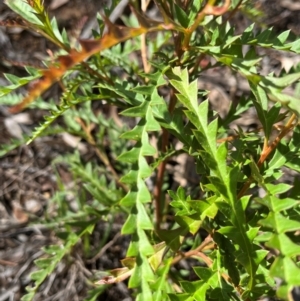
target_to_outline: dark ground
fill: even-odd
[[[25,286],[30,283],[29,274],[35,269],[33,261],[42,255],[41,247],[56,242],[53,233],[41,224],[30,223],[38,217],[42,217],[50,200],[57,188],[56,175],[51,164],[53,159],[73,149],[72,145],[66,137],[62,135],[57,137],[46,137],[38,139],[28,146],[24,145],[0,158],[0,301],[19,301],[25,291]],[[52,276],[45,282],[35,300],[84,300],[87,288],[87,279],[98,279],[92,274],[95,270],[119,268],[119,260],[126,256],[127,240],[118,235],[122,225],[120,220],[111,231],[109,238],[110,243],[100,257],[93,261],[85,262],[80,255],[80,248],[75,249],[70,262],[62,262]],[[30,64],[41,66],[41,60],[55,47],[40,36],[22,29],[0,27],[0,85],[7,85],[2,73],[10,73],[18,75],[26,74],[22,66]],[[101,9],[101,1],[91,0],[79,1],[81,0],[57,1],[46,1],[51,15],[56,15],[60,27],[65,27],[74,38],[78,37],[95,17],[96,12]],[[300,35],[300,2],[291,0],[261,0],[256,2],[266,13],[265,23],[279,32],[290,28],[295,34]],[[238,95],[239,91],[248,89],[247,84],[242,80],[238,83],[225,72],[221,70],[218,74],[206,74],[199,83],[200,88],[211,90],[211,99],[214,106],[221,114],[226,114],[226,108],[234,95]],[[42,119],[44,111],[30,110],[11,116],[5,106],[0,105],[0,146],[8,143],[11,138],[20,139],[22,133],[30,132]],[[300,61],[299,57],[269,50],[264,61],[264,72],[277,71],[281,68],[289,68]],[[190,163],[185,155],[177,157],[177,165],[168,169],[176,184],[187,185],[193,180],[187,173]],[[132,300],[124,283],[118,283],[97,300]],[[58,171],[64,183],[72,185],[72,179],[66,166],[58,166]],[[248,115],[237,123],[241,126],[255,126],[257,122],[255,116]],[[14,14],[0,1],[0,21]],[[103,234],[104,224],[99,223],[95,231],[94,245]],[[238,28],[249,25],[250,21],[236,16],[235,21]],[[46,93],[57,99],[59,88],[55,86]],[[225,75],[228,79],[226,84],[223,79]]]

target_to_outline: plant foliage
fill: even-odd
[[[7,94],[34,80],[27,95],[19,104],[12,103],[11,112],[17,112],[33,105],[36,98],[59,80],[65,87],[59,104],[52,104],[44,122],[34,130],[29,141],[46,134],[56,133],[55,120],[63,115],[65,128],[60,129],[84,139],[94,148],[101,163],[83,162],[78,153],[63,158],[84,191],[92,196],[93,202],[88,204],[82,197],[78,199],[80,209],[77,214],[71,214],[64,204],[64,187],[53,198],[60,209],[55,220],[47,223],[56,229],[58,237],[63,241],[63,247],[53,246],[45,248],[45,257],[36,260],[38,270],[31,275],[33,286],[28,288],[23,300],[32,300],[43,281],[83,238],[92,233],[97,222],[121,213],[125,220],[121,233],[131,237],[126,257],[122,262],[123,268],[110,271],[112,277],[100,279],[96,284],[101,286],[129,279],[128,287],[133,289],[136,300],[257,300],[262,297],[276,295],[283,300],[290,300],[293,289],[300,285],[299,206],[299,188],[291,182],[286,184],[282,177],[287,170],[300,171],[300,128],[298,122],[300,114],[299,96],[285,93],[286,87],[299,87],[300,71],[299,66],[295,66],[288,72],[264,74],[260,70],[263,62],[258,52],[263,48],[300,54],[300,40],[286,31],[279,35],[269,28],[262,30],[253,24],[237,35],[232,18],[237,11],[257,15],[251,1],[172,1],[154,1],[161,21],[152,20],[133,2],[131,6],[132,12],[129,18],[124,18],[124,26],[112,24],[108,17],[117,4],[116,0],[99,19],[99,31],[92,40],[79,40],[80,45],[77,49],[71,47],[65,31],[60,32],[55,20],[50,20],[40,0],[5,0],[6,4],[21,16],[22,21],[12,23],[39,32],[60,48],[55,61],[42,70],[27,68],[29,76],[21,78],[7,74],[6,78],[12,84],[0,88],[1,100],[8,102]],[[242,95],[237,105],[232,104],[227,116],[221,118],[210,106],[209,91],[199,89],[198,83],[204,71],[227,67],[234,76],[245,79],[249,85],[249,91]],[[167,191],[164,174],[167,160],[183,152],[193,158],[200,179],[194,194],[187,186]],[[129,129],[127,125],[120,127],[100,113],[92,111],[95,101],[117,107],[121,116],[135,120],[135,125]],[[251,133],[240,128],[233,132],[231,124],[254,107],[262,128]],[[181,259],[191,263],[188,273],[195,274],[192,281],[181,275],[174,267]],[[21,143],[14,141],[10,145],[2,146],[1,157]],[[143,59],[143,67],[127,58],[131,55],[137,58],[140,51]],[[104,136],[108,137],[112,156],[108,156],[103,145]],[[181,142],[182,150],[176,151],[171,141]],[[154,188],[150,188],[148,180],[155,177]],[[99,128],[97,133],[91,131],[91,123]],[[99,290],[90,298],[94,298],[104,290]],[[175,217],[170,221],[166,220],[169,214]],[[119,71],[113,72],[115,66],[119,67]],[[192,236],[192,245],[187,244]]]

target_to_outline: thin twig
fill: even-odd
[[[182,49],[185,51],[189,49],[190,40],[193,33],[197,28],[201,22],[202,22],[206,15],[213,15],[218,16],[223,14],[228,10],[231,3],[231,0],[224,0],[224,2],[223,6],[214,6],[215,0],[210,0],[212,1],[208,1],[208,2],[204,7],[198,14],[193,24],[187,29],[186,30],[184,39],[182,45]]]
[[[180,261],[181,259],[191,257],[202,251],[204,248],[213,243],[213,241],[211,235],[210,235],[205,238],[205,239],[197,248],[184,253],[180,253],[180,255],[176,256],[172,261],[172,265],[173,265]]]
[[[209,268],[211,268],[213,264],[213,262],[207,255],[202,252],[203,250],[208,248],[212,249],[216,246],[215,245],[211,236],[209,234],[201,244],[200,246],[195,249],[189,251],[181,254],[173,259],[172,264],[173,265],[180,261],[181,259],[186,258],[190,258],[194,257],[197,258],[201,258]],[[237,287],[233,284],[231,279],[229,275],[223,272],[221,275],[225,281],[226,281],[234,285],[234,286],[241,295],[243,291],[241,287]]]
[[[271,152],[275,149],[283,137],[284,137],[293,129],[296,124],[296,123],[293,122],[296,120],[296,115],[294,114],[292,114],[291,118],[290,118],[285,126],[280,133],[275,139],[270,146],[265,146],[267,147],[263,149],[261,156],[257,164],[259,168],[267,158]]]
[[[159,230],[161,222],[162,214],[161,202],[162,188],[164,180],[164,175],[166,167],[167,160],[163,160],[158,167],[156,182],[156,185],[154,189],[155,206],[156,222],[156,229]],[[162,134],[162,144],[161,151],[164,152],[168,149],[167,148],[169,137],[169,132],[165,129],[163,127]]]
[[[4,266],[17,266],[17,263],[15,262],[13,262],[5,260],[0,259],[0,264]]]
[[[272,143],[268,147],[268,143],[264,143],[264,147],[260,157],[257,163],[258,168],[260,168],[265,161],[273,150],[275,149],[283,137],[284,137],[295,127],[296,123],[293,122],[296,120],[296,116],[294,113],[290,118],[287,123],[279,134]],[[245,183],[238,195],[238,199],[239,199],[246,193],[253,181],[254,180],[252,176],[251,175]]]

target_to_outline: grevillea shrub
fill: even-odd
[[[282,300],[292,300],[293,289],[300,285],[299,206],[300,187],[297,175],[300,170],[300,128],[298,122],[300,111],[299,84],[300,66],[264,75],[262,55],[267,50],[300,54],[300,40],[288,31],[277,33],[268,28],[263,30],[255,23],[236,33],[235,14],[245,14],[255,22],[255,9],[252,1],[172,0],[141,1],[141,7],[135,0],[130,5],[131,13],[121,17],[124,25],[115,25],[108,18],[119,5],[119,1],[113,1],[98,18],[99,29],[93,33],[94,38],[71,43],[65,31],[60,31],[55,20],[50,20],[40,0],[5,0],[6,4],[20,15],[19,19],[3,21],[4,26],[21,26],[43,35],[57,46],[57,52],[47,61],[43,70],[27,66],[28,76],[21,78],[7,74],[6,78],[12,84],[0,88],[2,104],[10,105],[10,113],[41,108],[49,110],[44,122],[33,131],[30,136],[2,147],[1,156],[22,143],[30,142],[39,136],[68,132],[80,137],[94,150],[99,159],[86,163],[77,152],[63,156],[78,184],[77,191],[80,200],[77,213],[69,214],[68,204],[63,205],[66,188],[61,188],[54,197],[60,205],[56,218],[49,222],[56,230],[61,243],[44,248],[45,255],[36,261],[37,271],[31,274],[32,282],[22,300],[32,300],[45,280],[76,245],[83,244],[86,256],[93,256],[89,250],[89,238],[99,221],[113,221],[116,215],[125,219],[120,233],[130,237],[126,258],[107,276],[97,279],[87,300],[95,300],[107,286],[124,280],[137,300],[255,300],[276,295]],[[209,91],[199,88],[202,75],[212,71],[218,72],[224,69],[234,78],[244,80],[249,88],[241,90],[230,103],[227,113],[221,117],[211,108]],[[195,187],[180,187],[176,190],[167,190],[166,162],[184,153],[192,158],[199,181]],[[249,131],[236,125],[236,120],[247,114],[254,111],[261,127]],[[58,81],[64,88],[58,105],[40,95]],[[119,125],[99,110],[93,110],[94,103],[115,109],[119,115],[118,120],[131,120],[130,125]],[[15,90],[29,83],[28,94],[24,99]],[[157,16],[154,20],[146,14],[149,2]],[[187,273],[194,276],[189,278],[177,267],[184,260]],[[84,194],[89,194],[93,200],[85,203]],[[293,176],[281,178],[293,170]],[[285,94],[287,86],[294,92]],[[61,123],[54,122],[60,117]]]

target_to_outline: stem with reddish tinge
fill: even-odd
[[[155,204],[156,222],[156,229],[159,231],[162,217],[161,199],[163,182],[165,170],[167,161],[166,160],[162,162],[161,162],[158,168],[157,175],[156,185],[154,191]],[[166,151],[166,149],[168,144],[169,136],[169,132],[163,128],[162,133],[162,152]]]
[[[181,259],[191,257],[198,254],[200,252],[206,247],[211,244],[213,243],[213,241],[211,235],[210,235],[205,238],[205,239],[197,248],[184,253],[180,253],[180,255],[176,256],[172,261],[172,265],[173,265],[180,261]],[[209,267],[209,264],[208,265]]]
[[[158,170],[156,180],[156,185],[154,189],[155,208],[156,222],[156,229],[159,230],[161,222],[162,216],[161,199],[163,182],[164,182],[164,175],[166,167],[167,159],[166,159],[158,166]],[[169,138],[169,131],[163,128],[162,131],[162,139],[161,152],[166,152],[167,150]],[[169,112],[172,114],[176,104],[176,97],[174,91],[175,90],[171,90],[171,95],[169,105]]]
[[[260,157],[257,163],[258,168],[260,168],[265,161],[273,150],[275,149],[281,140],[281,139],[287,135],[289,131],[293,129],[296,124],[296,123],[293,122],[296,120],[296,116],[297,115],[293,114],[285,126],[273,142],[269,146],[265,141],[264,146],[264,147]],[[253,181],[253,179],[251,175],[245,183],[238,195],[238,199],[239,199],[246,193]]]
[[[212,266],[213,262],[209,257],[202,252],[205,249],[211,249],[215,248],[213,240],[211,236],[212,235],[208,235],[205,239],[197,248],[181,254],[175,257],[172,261],[172,265],[176,264],[178,262],[184,258],[192,258],[190,257],[200,258],[204,261],[207,266],[210,267]],[[236,289],[241,295],[243,292],[242,288],[239,286],[235,286],[232,282],[232,281],[228,274],[224,273],[221,273],[221,276],[228,282],[233,284]]]
[[[229,0],[225,0],[225,1],[224,5],[220,7],[216,6],[214,6],[216,0],[210,0],[205,6],[198,14],[194,22],[190,27],[186,29],[185,36],[183,41],[182,48],[184,50],[188,50],[190,41],[192,34],[197,28],[206,15],[216,15],[216,16],[224,14],[228,9],[230,5],[231,1]]]

